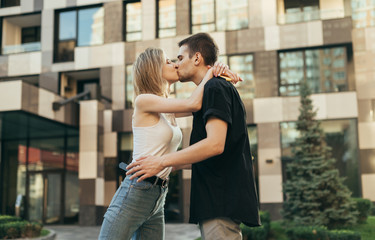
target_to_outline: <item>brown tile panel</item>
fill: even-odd
[[[136,46],[135,42],[126,42],[125,45],[125,64],[133,64],[136,58]]]
[[[112,67],[106,67],[100,69],[100,77],[101,95],[103,96],[110,99],[112,98]]]
[[[119,168],[118,167],[118,159],[116,158],[104,158],[104,177],[105,181],[116,181],[117,179],[117,174],[116,174]]]
[[[0,77],[7,76],[8,76],[8,56],[0,56]]]
[[[122,1],[115,1],[113,2],[109,2],[104,4],[104,43],[121,42],[123,39],[123,18],[122,14],[123,10],[123,5]]]
[[[79,225],[82,226],[98,226],[102,225],[103,217],[107,209],[107,207],[103,206],[99,206],[82,204],[80,206],[79,221]]]
[[[360,164],[361,174],[375,174],[375,149],[368,149],[364,150],[360,150]]]
[[[64,122],[67,124],[74,126],[78,126],[79,124],[79,104],[75,102],[72,102],[64,106],[65,111],[64,118]]]
[[[98,152],[97,167],[97,177],[100,178],[104,178],[105,173],[104,160],[104,156],[102,152]]]
[[[280,45],[281,49],[293,48],[304,47],[308,45],[308,34],[307,23],[298,23],[296,24],[289,24],[280,26],[280,33],[279,31],[280,37]]]
[[[132,121],[133,109],[125,109],[123,112],[123,131],[126,132],[131,132],[132,130]]]
[[[50,72],[52,71],[53,53],[52,51],[42,51],[42,73]]]
[[[366,100],[358,100],[358,121],[361,122],[370,122],[374,120],[371,114],[372,106],[372,100],[368,99],[364,99]]]
[[[39,90],[37,87],[27,84],[23,83],[22,86],[22,106],[21,108],[26,111],[36,114],[38,114],[39,94]]]
[[[41,73],[39,77],[39,85],[40,87],[53,92],[57,94],[59,93],[59,74],[56,72],[44,72],[46,73]]]
[[[80,205],[95,205],[95,179],[81,179],[79,180],[80,184]]]
[[[69,7],[76,6],[77,4],[77,0],[66,0],[66,6]]]
[[[268,97],[274,97],[278,96],[278,72],[277,51],[266,51],[264,52],[256,52],[254,55],[255,61],[254,59],[255,66],[254,71],[255,69],[256,94],[255,94],[257,98]]]
[[[251,52],[261,51],[265,49],[264,28],[255,28],[251,29],[247,29],[236,31],[230,31],[226,32],[226,53],[229,54],[250,53]]]
[[[115,111],[115,109],[112,113],[112,131],[117,132],[122,132],[123,130],[123,110],[119,110]]]
[[[268,211],[270,213],[271,219],[272,221],[281,220],[282,218],[280,211],[282,210],[283,204],[284,203],[261,203],[260,206],[260,210],[264,211]]]
[[[228,54],[232,53],[236,53],[238,52],[237,35],[237,31],[227,31],[226,33],[225,31],[226,47],[226,53]]]
[[[328,44],[332,44],[345,43],[352,42],[352,22],[351,17],[345,17],[347,18],[328,20],[323,20],[323,39],[324,45]]]
[[[259,149],[272,148],[280,148],[280,132],[279,123],[261,123],[257,125],[258,135],[258,147]]]
[[[43,8],[43,0],[34,0],[34,11],[41,11]]]
[[[251,99],[247,100],[242,101],[244,102],[244,103],[246,114],[246,124],[253,124],[254,122],[254,115],[253,104],[253,100]]]
[[[183,179],[182,182],[182,196],[181,196],[183,204],[183,220],[186,224],[189,221],[190,203],[191,182],[191,180],[189,179]]]
[[[183,0],[177,0],[176,3],[176,34],[179,35],[185,35],[190,33],[190,6],[189,1]]]

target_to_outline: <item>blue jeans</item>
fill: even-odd
[[[104,239],[109,240],[111,239],[116,240],[141,239],[146,240],[150,239],[155,240],[163,240],[165,236],[164,209],[165,198],[167,193],[167,188],[163,188],[145,181],[138,183],[136,182],[137,178],[130,180],[128,175],[121,184],[119,188],[116,192],[104,216],[104,220],[100,231],[99,238],[100,240]]]

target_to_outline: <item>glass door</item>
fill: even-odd
[[[61,218],[61,207],[62,197],[61,193],[62,173],[60,172],[47,172],[29,172],[28,179],[29,177],[29,188],[28,211],[28,215],[31,220],[37,221],[48,224],[60,222]]]

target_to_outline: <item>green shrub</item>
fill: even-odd
[[[270,223],[271,221],[269,212],[261,211],[260,213],[260,217],[262,224],[262,226],[258,227],[249,227],[243,224],[240,225],[242,231],[243,239],[248,240],[266,240],[268,236],[270,229]]]
[[[6,215],[0,215],[0,224],[6,223],[8,222],[12,222],[21,221],[22,219],[18,217]]]
[[[346,230],[332,230],[328,232],[328,234],[329,240],[361,240],[361,238],[360,234],[352,231]]]
[[[370,211],[372,207],[372,203],[371,201],[367,199],[357,198],[353,198],[356,204],[356,209],[359,213],[357,220],[358,218],[358,223],[364,223],[366,222],[369,215],[370,215]]]
[[[286,230],[287,234],[288,237],[292,240],[327,240],[328,238],[328,231],[326,227],[320,226],[298,226],[296,227],[290,228]]]
[[[5,216],[1,216],[1,219],[3,219],[3,221],[0,225],[0,239],[4,239],[4,238],[8,239],[15,238],[35,237],[40,236],[41,231],[42,229],[42,225],[38,223],[25,221],[18,218],[8,218]],[[4,218],[8,220],[8,222],[5,222]]]

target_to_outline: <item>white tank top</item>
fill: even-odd
[[[135,127],[133,123],[133,128],[133,158],[132,162],[143,156],[161,156],[171,152],[175,152],[180,144],[182,139],[182,133],[179,127],[171,124],[165,117],[164,114],[159,114],[160,118],[158,123],[152,126],[146,127]],[[170,173],[173,168],[169,167],[163,170],[156,175],[157,176],[163,179],[166,179]]]

